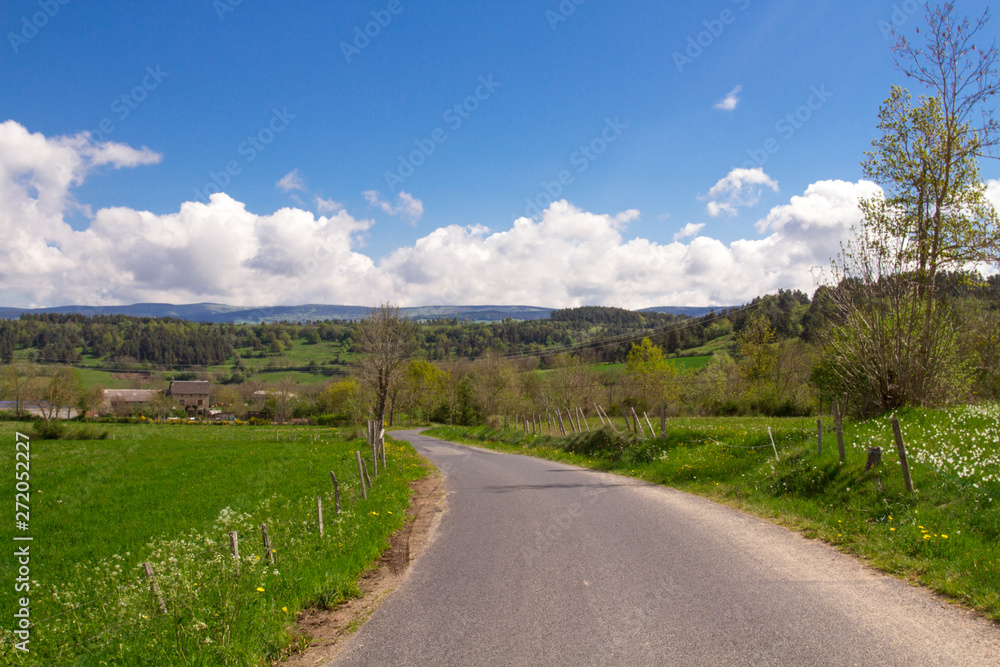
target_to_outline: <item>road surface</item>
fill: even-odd
[[[1000,628],[918,589],[873,570],[823,544],[692,495],[626,478],[524,456],[509,455],[448,443],[407,431],[392,434],[410,442],[445,473],[446,508],[432,543],[413,564],[406,580],[347,644],[332,665],[954,665],[1000,665]]]

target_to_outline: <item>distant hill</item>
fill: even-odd
[[[687,307],[661,306],[644,308],[638,312],[654,312],[675,315],[686,315],[694,317],[700,317],[712,312],[719,312],[736,306],[700,307],[687,306]]]
[[[16,319],[23,313],[45,313],[97,315],[122,315],[159,318],[168,317],[197,322],[225,323],[298,322],[332,320],[356,320],[362,318],[370,309],[365,306],[311,304],[287,306],[247,307],[208,303],[192,304],[141,303],[121,306],[97,306],[75,305],[35,309],[0,307],[0,319]],[[456,319],[462,321],[492,322],[509,319],[522,321],[548,319],[554,309],[530,306],[512,306],[487,305],[483,306],[426,306],[402,308],[402,313],[413,320]],[[723,308],[693,307],[665,307],[649,307],[642,311],[677,315],[682,314],[697,317]]]
[[[356,320],[362,318],[370,309],[364,306],[309,304],[292,306],[242,307],[208,303],[179,305],[158,303],[142,303],[123,306],[95,306],[75,305],[35,309],[0,307],[0,319],[16,319],[23,313],[55,313],[62,314],[77,313],[87,315],[125,315],[137,317],[169,317],[197,322],[226,323],[252,323],[286,321]],[[444,318],[456,318],[463,321],[496,321],[505,319],[524,320],[547,319],[552,309],[526,306],[423,306],[402,309],[403,314],[415,320],[426,320]]]

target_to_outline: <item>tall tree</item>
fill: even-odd
[[[871,224],[886,225],[895,235],[908,239],[904,251],[917,273],[922,295],[933,289],[938,271],[963,262],[997,260],[997,215],[985,196],[985,186],[978,172],[977,158],[992,152],[1000,145],[1000,123],[993,116],[992,102],[1000,89],[997,43],[979,44],[991,18],[988,7],[976,22],[956,15],[952,4],[927,5],[926,28],[914,41],[897,31],[893,48],[898,69],[926,91],[914,107],[907,92],[894,86],[880,113],[880,135],[864,163],[865,172],[885,189],[884,199],[867,202],[866,217]]]
[[[863,163],[865,174],[879,183],[884,192],[861,202],[862,222],[834,267],[840,284],[831,293],[841,325],[832,332],[822,374],[835,391],[849,394],[857,411],[869,414],[907,404],[930,404],[963,398],[971,376],[958,344],[960,324],[937,281],[944,271],[971,262],[997,261],[998,221],[978,169],[978,158],[993,151],[1000,142],[1000,128],[989,107],[1000,88],[996,45],[976,45],[990,18],[988,9],[976,22],[956,16],[952,4],[927,5],[926,30],[917,29],[919,44],[898,33],[894,47],[899,69],[924,89],[916,104],[903,88],[895,86],[880,110],[879,135]]]
[[[391,392],[401,379],[406,362],[413,354],[415,347],[415,325],[403,316],[398,306],[383,303],[370,311],[358,324],[355,334],[355,343],[362,356],[358,364],[358,376],[362,384],[371,391],[374,397],[374,414],[380,424],[384,424]]]

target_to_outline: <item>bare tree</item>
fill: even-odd
[[[360,382],[374,394],[374,415],[380,424],[384,424],[391,394],[401,380],[406,361],[412,356],[415,348],[415,328],[412,322],[403,317],[398,306],[384,303],[373,309],[359,322],[355,332],[355,340],[362,357],[358,364],[357,374]]]
[[[50,421],[53,417],[57,418],[62,408],[68,408],[76,402],[82,390],[82,383],[78,370],[71,368],[59,368],[41,381],[36,399],[36,403],[45,421]]]

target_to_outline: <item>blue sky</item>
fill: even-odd
[[[885,27],[894,21],[909,35],[922,21],[922,10],[908,2],[718,0],[698,3],[582,0],[466,3],[421,1],[263,3],[259,0],[188,0],[147,3],[69,0],[7,0],[0,8],[0,123],[0,157],[8,203],[0,214],[7,247],[0,283],[2,305],[215,301],[246,305],[277,303],[527,303],[554,307],[597,303],[628,306],[728,304],[782,287],[812,290],[851,221],[850,201],[871,191],[858,165],[875,134],[878,108],[893,83],[907,83],[894,66]],[[986,2],[957,2],[959,12],[978,16]],[[981,167],[990,184],[1000,173],[994,161]]]

